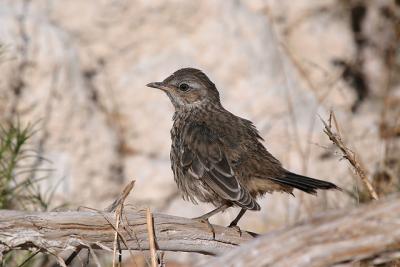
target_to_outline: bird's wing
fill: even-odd
[[[183,168],[187,168],[190,173],[197,178],[201,179],[221,197],[224,199],[232,201],[243,208],[257,210],[261,209],[257,204],[246,189],[242,188],[235,176],[233,171],[223,150],[222,144],[217,135],[211,131],[208,127],[202,124],[191,124],[185,128],[182,138],[182,142],[180,163]]]

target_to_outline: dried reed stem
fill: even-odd
[[[344,143],[341,136],[338,123],[333,111],[330,111],[329,124],[321,118],[321,120],[324,125],[324,131],[325,133],[333,143],[335,145],[342,151],[344,158],[348,160],[350,164],[354,167],[356,173],[359,177],[366,187],[370,195],[374,200],[378,200],[378,196],[376,192],[367,177],[366,172],[357,159],[355,153],[348,148]],[[333,132],[331,121],[333,120],[336,130],[336,132]]]
[[[153,217],[151,213],[149,208],[147,208],[146,211],[147,228],[148,232],[149,246],[150,250],[151,260],[152,267],[157,267],[157,258],[155,240],[154,236],[153,223]]]
[[[134,184],[135,184],[135,180],[132,180],[123,190],[119,197],[105,210],[111,211],[115,210],[115,216],[116,222],[114,239],[113,246],[113,257],[112,266],[115,267],[116,259],[116,253],[118,240],[119,232],[119,227],[122,216],[124,203],[125,200],[133,188]]]

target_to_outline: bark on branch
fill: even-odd
[[[363,259],[375,259],[375,263],[400,258],[400,196],[398,195],[383,201],[376,202],[351,210],[343,210],[322,214],[304,223],[259,237],[240,247],[231,250],[220,257],[213,259],[204,266],[295,266],[299,267],[330,266],[335,264],[356,261]]]
[[[210,261],[206,266],[325,266],[364,259],[386,260],[400,257],[400,195],[395,195],[388,199],[379,201],[353,209],[325,213],[297,225],[267,234],[254,239],[250,233],[243,232],[241,237],[235,229],[214,226],[216,237],[212,239],[212,234],[206,224],[183,218],[159,214],[154,214],[154,233],[157,249],[167,251],[183,251],[217,255],[224,254]],[[39,212],[31,213],[15,211],[0,210],[0,255],[8,250],[38,248],[53,254],[66,249],[74,249],[78,247],[87,247],[95,249],[106,249],[112,251],[115,234],[115,214],[108,212]],[[145,211],[124,212],[118,232],[122,236],[121,249],[148,250],[149,246]],[[235,247],[244,242],[248,242],[240,247]]]
[[[0,256],[11,249],[30,249],[37,248],[55,254],[62,250],[80,247],[89,247],[95,249],[107,249],[112,251],[115,234],[115,213],[105,212],[29,212],[0,210]],[[189,219],[160,214],[154,214],[154,231],[157,249],[168,251],[182,251],[216,255],[226,252],[236,246],[253,238],[250,233],[244,232],[240,236],[237,230],[214,225],[215,239],[206,224]],[[122,216],[118,232],[121,237],[121,249],[142,250],[148,250],[149,246],[145,211],[125,212]]]

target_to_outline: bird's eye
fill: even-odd
[[[179,89],[182,91],[187,91],[189,89],[189,85],[185,83],[181,83],[179,86]]]

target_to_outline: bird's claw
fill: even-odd
[[[208,218],[196,217],[198,218],[193,218],[193,220],[199,221],[199,222],[207,224],[207,228],[209,229],[212,234],[212,238],[215,239],[215,232],[214,228],[210,222],[209,222]]]
[[[235,229],[239,234],[240,238],[242,236],[242,232],[240,227],[235,224],[232,224],[232,223],[227,227]]]

